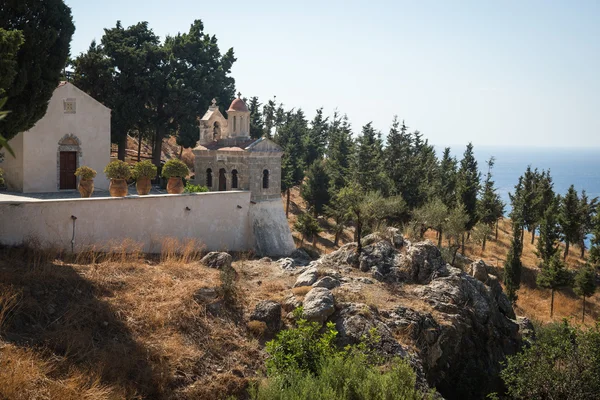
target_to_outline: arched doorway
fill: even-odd
[[[210,168],[209,167],[206,171],[206,185],[208,188],[212,188],[213,185],[212,180],[212,169]]]
[[[80,165],[80,158],[82,153],[80,140],[74,134],[67,134],[60,139],[58,143],[57,156],[57,189],[62,190],[77,189],[77,179],[74,174],[76,170]]]
[[[238,172],[235,168],[231,173],[232,175],[231,188],[233,189],[237,189],[238,187]]]
[[[226,172],[224,168],[221,168],[219,171],[219,191],[226,191]]]

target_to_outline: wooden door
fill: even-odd
[[[225,168],[224,170],[223,168],[219,170],[219,191],[226,191],[226,175]]]
[[[76,189],[76,177],[74,174],[77,167],[77,152],[69,152],[65,151],[60,153],[60,162],[59,189]]]

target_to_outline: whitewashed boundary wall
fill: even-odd
[[[238,251],[255,250],[255,244],[250,211],[250,192],[231,191],[177,195],[151,195],[139,197],[44,200],[30,199],[0,201],[0,245],[18,245],[34,239],[43,247],[58,247],[70,252],[73,235],[73,221],[72,216],[76,217],[75,223],[74,246],[75,251],[82,250],[92,245],[96,247],[129,239],[143,244],[143,251],[153,253],[160,252],[161,244],[165,238],[173,238],[183,241],[191,239],[202,243],[207,251]]]

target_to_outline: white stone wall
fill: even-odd
[[[66,135],[74,135],[80,142],[80,153],[77,166],[86,165],[96,170],[98,174],[94,182],[97,189],[108,189],[108,181],[103,172],[104,167],[110,162],[110,110],[68,82],[55,90],[49,103],[46,115],[36,123],[34,127],[28,131],[20,134],[9,142],[14,149],[20,163],[15,170],[7,161],[0,163],[0,167],[7,170],[6,175],[9,182],[14,182],[22,181],[20,185],[14,185],[15,189],[26,193],[43,192],[58,192],[58,153],[59,141]],[[67,99],[75,99],[75,113],[65,113],[63,101]],[[4,159],[8,160],[9,155]]]
[[[6,184],[9,190],[18,191],[23,191],[23,133],[20,133],[8,142],[16,156],[14,157],[5,150],[2,150],[4,160],[0,162],[0,166],[4,171],[4,177],[6,181]]]
[[[268,256],[286,256],[294,252],[295,246],[291,232],[285,214],[281,197],[277,199],[260,201],[250,205],[250,219],[255,242],[256,254]]]
[[[75,224],[75,250],[81,250],[91,245],[99,246],[112,244],[127,239],[142,243],[144,252],[160,252],[161,244],[165,238],[175,238],[181,241],[193,239],[202,243],[208,251],[243,251],[255,248],[255,243],[250,216],[250,192],[233,191],[229,192],[177,195],[151,195],[142,197],[39,200],[26,198],[22,200],[0,201],[0,245],[17,245],[34,238],[43,246],[54,246],[70,251],[73,232],[73,216],[77,217]]]

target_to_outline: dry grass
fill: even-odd
[[[263,337],[266,331],[267,331],[267,327],[266,323],[262,321],[252,320],[247,323],[248,330],[255,336],[259,338]]]
[[[208,399],[244,395],[248,382],[262,366],[263,355],[256,340],[249,337],[242,316],[227,307],[218,294],[221,283],[219,271],[201,266],[197,261],[200,255],[196,246],[166,240],[160,257],[124,253],[120,247],[110,254],[91,249],[84,254],[67,256],[34,248],[3,249],[0,253],[0,314],[2,321],[0,336],[0,398],[12,399],[29,398],[88,398],[92,399],[143,398],[169,399],[204,398]],[[245,296],[238,296],[239,307],[245,307]]]
[[[306,295],[313,287],[311,286],[301,286],[299,287],[295,287],[292,289],[292,293],[297,296],[302,297]]]

